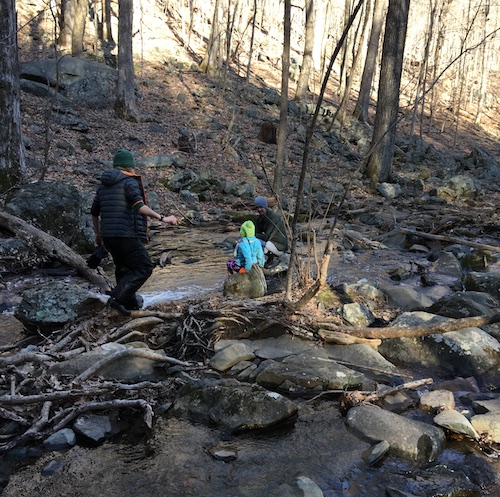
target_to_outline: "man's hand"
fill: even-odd
[[[177,224],[177,219],[174,215],[170,215],[172,216],[164,217],[163,216],[162,221],[168,224],[175,225]]]

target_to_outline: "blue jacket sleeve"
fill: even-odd
[[[253,263],[252,259],[252,255],[251,244],[246,240],[242,240],[239,247],[241,258],[241,262],[240,266],[244,267],[247,272],[251,270]]]

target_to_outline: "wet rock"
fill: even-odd
[[[228,297],[249,298],[256,298],[263,297],[267,292],[267,283],[261,268],[257,266],[253,266],[250,272],[242,274],[238,273],[228,276],[224,282],[223,291],[223,295]]]
[[[66,361],[54,364],[50,369],[53,374],[67,375],[76,377],[89,368],[102,361],[111,358],[122,351],[137,348],[145,349],[159,359],[155,360],[141,357],[121,357],[111,360],[100,369],[98,371],[98,375],[108,380],[135,382],[151,380],[156,380],[164,377],[164,372],[155,366],[161,363],[161,357],[166,355],[163,351],[159,350],[153,351],[141,342],[122,344],[110,342],[89,352],[80,354]]]
[[[384,339],[379,347],[379,352],[389,360],[397,363],[418,365],[435,368],[449,374],[460,376],[476,376],[486,374],[494,376],[498,370],[500,358],[500,343],[487,333],[479,328],[467,328],[462,330],[439,334],[434,334],[417,338]],[[402,314],[392,322],[390,326],[398,326],[409,327],[439,322],[443,322],[446,318],[421,311]]]
[[[86,441],[95,444],[99,444],[120,432],[120,427],[107,416],[91,414],[85,414],[78,417],[73,424],[74,431]]]
[[[433,272],[450,276],[459,279],[462,274],[462,268],[460,262],[454,254],[446,251],[440,252],[436,261],[432,264],[431,269]]]
[[[470,272],[467,276],[465,280],[464,284],[467,290],[482,292],[486,292],[495,298],[500,298],[500,272],[491,272],[487,273],[475,272]]]
[[[314,481],[307,477],[303,476],[299,476],[297,479],[289,483],[286,483],[280,486],[276,491],[271,493],[269,497],[323,497],[324,495],[321,489]]]
[[[390,445],[390,452],[398,456],[421,463],[426,463],[435,460],[445,447],[445,437],[443,431],[438,428],[419,421],[410,420],[394,413],[389,412],[374,406],[357,406],[349,410],[346,421],[348,426],[357,433],[371,441],[386,440]]]
[[[271,392],[257,385],[244,384],[232,379],[223,380],[201,380],[188,383],[180,390],[171,410],[174,415],[181,416],[186,416],[195,421],[218,426],[233,433],[244,430],[264,428],[274,425],[294,417],[297,412],[296,404],[277,393]]]
[[[433,420],[435,424],[451,431],[451,432],[465,435],[476,440],[480,437],[469,420],[462,414],[452,409],[442,411],[435,416]]]
[[[240,362],[254,359],[255,355],[250,347],[244,343],[240,342],[236,342],[219,351],[210,359],[210,366],[219,371],[225,371]]]
[[[76,441],[76,437],[74,431],[68,428],[64,428],[56,432],[43,441],[43,444],[45,448],[51,451],[54,451],[67,449],[75,445]]]
[[[27,330],[34,333],[40,330],[50,333],[61,328],[67,323],[82,315],[97,309],[102,309],[104,305],[95,295],[78,285],[61,282],[50,282],[23,292],[22,300],[15,312],[15,317],[24,324]]]
[[[472,316],[486,315],[495,313],[500,306],[499,301],[487,293],[474,291],[468,291],[464,292],[455,292],[442,298],[427,309],[431,313],[453,318],[460,318]]]
[[[280,362],[270,361],[261,371],[256,379],[257,383],[266,387],[288,392],[315,392],[324,390],[347,389],[361,386],[364,376],[363,374],[348,368],[327,357],[323,350],[315,350],[287,357]]]
[[[362,455],[363,459],[371,466],[372,466],[379,462],[386,455],[390,448],[390,444],[385,440],[376,444],[365,451]]]

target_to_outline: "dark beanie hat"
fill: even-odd
[[[116,168],[134,168],[135,164],[134,158],[131,152],[127,150],[119,149],[115,154],[113,161],[113,166]]]
[[[260,196],[259,196],[255,198],[254,204],[255,208],[260,208],[258,207],[266,208],[267,210],[268,205],[267,201],[264,197]]]

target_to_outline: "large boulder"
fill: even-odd
[[[41,181],[24,185],[7,200],[5,209],[8,213],[27,221],[43,231],[61,240],[77,252],[86,252],[93,250],[93,231],[90,218],[88,214],[91,197],[83,195],[79,190],[63,182],[45,182]]]
[[[172,413],[179,416],[185,416],[196,421],[218,426],[231,432],[268,427],[292,418],[297,414],[297,407],[294,403],[277,393],[271,392],[257,385],[244,384],[232,379],[224,380],[201,380],[188,383],[180,390],[172,408]]]
[[[27,330],[35,333],[39,330],[49,333],[61,328],[67,323],[82,315],[90,312],[96,308],[101,308],[105,305],[91,292],[76,285],[62,282],[50,282],[33,288],[23,293],[22,299],[15,313],[15,317],[22,322]]]
[[[228,276],[224,283],[223,292],[223,296],[242,298],[256,298],[263,297],[267,292],[267,281],[261,268],[257,266],[253,266],[250,272],[242,274],[238,273]]]
[[[116,70],[104,64],[71,56],[66,56],[59,59],[40,60],[20,64],[20,79],[21,89],[43,97],[57,97],[60,104],[84,104],[88,106],[103,106],[111,104],[115,101],[116,94],[117,74]]]

